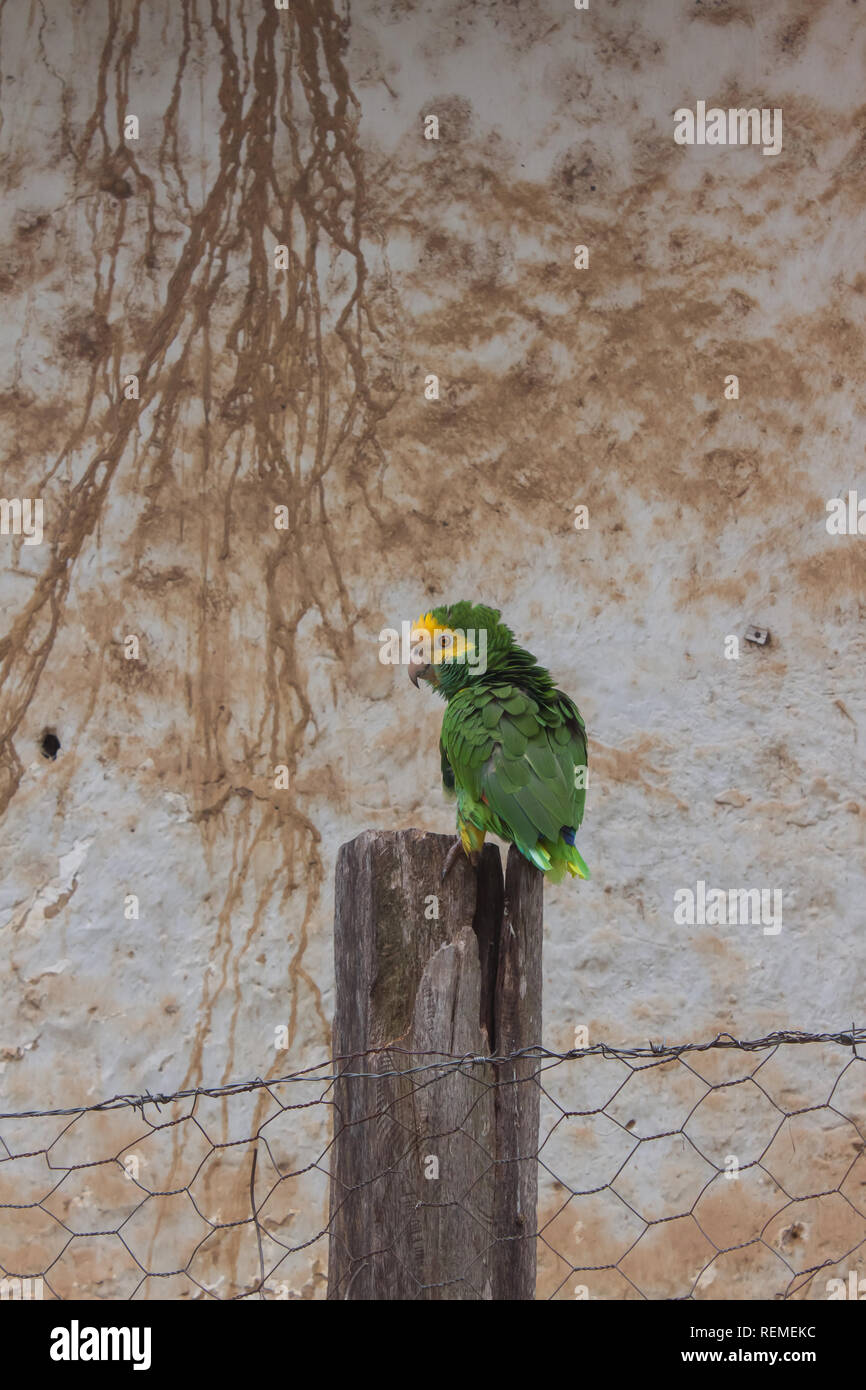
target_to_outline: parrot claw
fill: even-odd
[[[461,838],[458,836],[447,853],[440,880],[444,882],[461,852],[465,852]],[[477,868],[480,860],[480,852],[476,850],[469,853],[467,857],[474,868]]]
[[[458,837],[450,847],[445,860],[441,874],[441,882],[444,882],[451,870],[458,856],[463,848],[461,839]]]

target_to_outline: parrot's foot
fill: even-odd
[[[465,853],[464,845],[460,836],[458,836],[447,853],[440,880],[444,882],[461,852]],[[468,853],[467,857],[474,868],[477,868],[480,860],[480,851],[475,850]]]

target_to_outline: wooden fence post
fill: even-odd
[[[498,1057],[541,1042],[542,875],[511,848],[504,886],[499,849],[486,845],[477,871],[461,856],[444,883],[439,878],[452,837],[409,831],[365,831],[340,849],[336,870],[334,1056],[340,1058],[334,1090],[335,1135],[331,1153],[329,1299],[530,1299],[534,1298],[539,1093],[532,1059],[453,1066],[447,1056]]]

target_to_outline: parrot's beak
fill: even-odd
[[[408,668],[409,679],[417,689],[418,687],[418,681],[425,678],[430,669],[430,663],[422,662],[410,661]]]

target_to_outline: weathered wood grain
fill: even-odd
[[[365,832],[341,848],[337,863],[335,933],[336,1001],[333,1043],[341,1074],[335,1085],[335,1138],[331,1153],[330,1299],[525,1299],[534,1297],[538,1092],[529,1062],[485,1062],[445,1069],[446,1056],[486,1057],[541,1042],[542,876],[512,850],[504,890],[499,850],[487,845],[477,872],[461,857],[444,884],[439,879],[451,838],[410,830]]]

